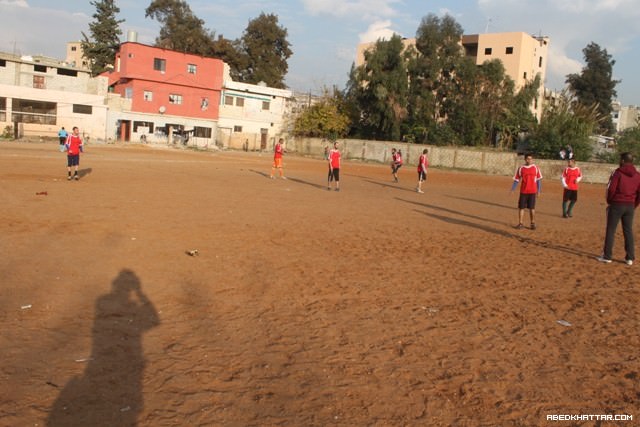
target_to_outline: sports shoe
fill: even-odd
[[[563,218],[568,218],[569,216],[565,213],[564,215],[563,213]]]
[[[417,192],[421,194],[424,194],[424,191],[418,189]]]
[[[521,223],[516,226],[514,227],[517,229],[523,229],[524,227],[522,223]]]
[[[67,179],[70,181],[72,178],[70,174]]]
[[[339,192],[340,190],[340,188],[334,188],[336,189],[334,190]]]
[[[603,263],[607,263],[607,264],[612,262],[612,260],[610,259],[608,259],[603,256],[599,256],[595,258],[597,259],[596,260]]]
[[[77,175],[75,175],[74,178],[75,180],[79,180],[79,176]]]
[[[626,260],[625,261],[626,265],[631,266],[633,265],[633,260],[628,259]]]
[[[287,177],[283,176],[282,175],[281,179],[286,180],[287,180]]]
[[[531,223],[530,229],[532,230],[536,230],[536,228],[537,228],[535,223]]]

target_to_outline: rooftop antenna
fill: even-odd
[[[492,21],[492,19],[490,17],[487,19],[487,23],[485,29],[485,33],[488,33],[489,32],[489,28]]]

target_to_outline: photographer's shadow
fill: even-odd
[[[142,292],[139,278],[131,270],[123,269],[113,281],[111,292],[97,298],[95,317],[92,333],[93,337],[92,351],[83,375],[72,378],[64,388],[54,403],[47,420],[47,426],[135,426],[139,415],[143,408],[142,383],[145,365],[142,343],[142,335],[160,323],[158,315],[152,303]]]

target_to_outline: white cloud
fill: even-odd
[[[10,6],[17,7],[28,8],[29,6],[26,0],[0,0],[0,5],[3,6]]]
[[[395,33],[391,28],[391,21],[387,20],[382,21],[377,21],[369,25],[368,29],[363,33],[359,34],[360,43],[376,42],[379,39],[383,39],[387,40],[391,38]]]
[[[319,15],[323,14],[338,17],[353,17],[368,20],[384,17],[391,17],[397,15],[397,11],[393,8],[393,4],[398,3],[400,0],[303,0],[302,2],[306,10],[313,15]]]

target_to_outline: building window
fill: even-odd
[[[229,95],[225,96],[225,101],[224,99],[225,105],[229,105],[232,106],[233,104],[233,99],[235,99],[231,96],[227,96]]]
[[[242,126],[234,126],[233,131],[236,133],[241,133],[242,131]]]
[[[485,52],[484,50],[485,55],[491,55],[492,53],[492,48],[485,48]]]
[[[178,105],[182,104],[182,95],[174,94],[169,94],[169,103]]]
[[[149,102],[153,100],[153,92],[145,90],[143,93],[143,97],[144,101],[148,101]]]
[[[194,129],[194,137],[207,138],[211,138],[212,134],[212,129],[207,127],[201,127],[195,126]]]
[[[76,46],[72,46],[71,49],[72,52],[74,52],[78,49],[77,48]]]
[[[2,59],[0,59],[0,67],[6,67],[6,60]]]
[[[86,114],[91,115],[92,113],[92,106],[89,105],[73,104],[73,113],[82,114]]]
[[[153,63],[154,70],[159,71],[163,74],[166,70],[166,59],[154,58],[154,65]]]
[[[145,131],[145,133],[150,133],[150,134],[154,132],[154,122],[135,121],[133,123],[133,132],[136,133],[140,131]],[[138,130],[139,127],[147,128],[146,131],[144,129]]]
[[[523,76],[526,81],[527,78],[527,71],[526,73],[525,71]]]
[[[514,54],[513,53],[513,47],[506,47],[506,49],[505,53],[508,55]]]
[[[6,103],[7,99],[4,97],[0,97],[0,121],[2,122],[6,121]]]
[[[236,103],[235,105],[239,107],[244,107],[244,98],[238,97],[236,99]]]
[[[187,72],[191,74],[196,74],[197,66],[194,64],[187,64]]]
[[[33,87],[39,89],[45,89],[45,77],[43,76],[34,75],[33,78]]]
[[[77,77],[77,73],[78,74],[76,70],[71,70],[58,68],[57,70],[57,74],[60,75],[64,75],[73,77]]]
[[[46,73],[47,71],[47,67],[42,65],[34,65],[34,71],[37,72],[42,72]]]
[[[133,88],[129,87],[126,87],[125,90],[125,98],[128,99],[132,99],[133,97]]]
[[[267,110],[267,112],[270,108],[270,102],[268,101],[263,101],[262,104],[262,110]]]
[[[56,125],[56,116],[57,104],[53,102],[48,102],[13,98],[12,103],[12,111],[11,122],[40,124]]]
[[[542,65],[542,61],[543,59],[541,56],[539,59],[539,66],[541,69]]]

